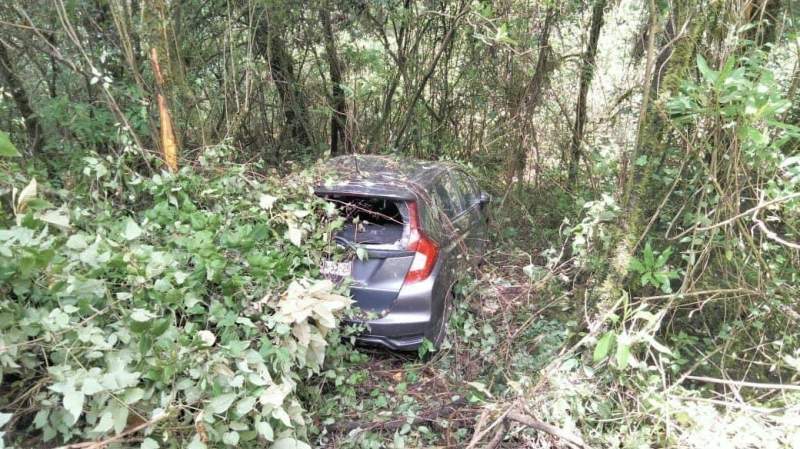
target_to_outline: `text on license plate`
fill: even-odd
[[[321,274],[328,276],[345,277],[350,275],[352,271],[352,261],[344,262],[339,262],[326,260],[322,262],[320,269]]]

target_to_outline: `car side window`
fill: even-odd
[[[426,230],[433,232],[436,236],[440,235],[441,231],[440,223],[441,221],[439,209],[441,208],[441,200],[436,192],[431,192],[433,193],[423,200],[424,207],[421,207],[423,224]]]
[[[463,199],[458,187],[454,182],[449,173],[442,173],[439,177],[436,183],[436,194],[439,201],[439,205],[447,216],[451,218],[455,217],[461,213],[464,209]]]
[[[462,193],[464,204],[464,208],[468,209],[474,205],[479,199],[479,193],[474,183],[465,173],[458,171],[454,171],[452,174],[459,189]]]

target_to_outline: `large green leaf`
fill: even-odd
[[[81,416],[85,398],[83,392],[75,390],[74,387],[69,387],[64,390],[63,397],[63,405],[72,418],[71,424],[77,421],[80,416]]]
[[[128,218],[126,221],[125,226],[123,233],[123,237],[127,240],[134,240],[141,236],[143,232],[140,226],[132,219]]]
[[[308,444],[299,440],[292,438],[282,438],[277,440],[274,444],[270,446],[270,449],[311,449]]]
[[[627,368],[630,358],[630,346],[626,343],[621,341],[617,343],[616,356],[617,367],[621,370],[623,370]]]
[[[228,393],[213,398],[209,403],[209,409],[212,413],[219,414],[226,412],[230,407],[236,398],[236,395],[232,393]]]
[[[0,156],[5,157],[20,157],[21,155],[17,149],[10,140],[8,133],[0,131]]]
[[[697,55],[697,66],[703,78],[710,83],[714,83],[718,77],[718,73],[710,68],[705,58],[699,53]]]
[[[615,340],[616,335],[611,331],[604,334],[598,341],[593,354],[594,363],[604,359],[608,355],[609,351]]]

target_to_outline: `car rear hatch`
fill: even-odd
[[[359,308],[366,312],[373,312],[381,316],[390,310],[404,283],[415,282],[428,276],[436,255],[429,250],[439,248],[420,231],[416,205],[415,201],[396,198],[329,193],[320,195],[337,206],[340,214],[346,221],[334,237],[336,243],[348,249],[349,261],[322,264],[323,275],[335,278],[346,276],[349,266],[351,282],[351,293]],[[419,253],[420,249],[429,251],[422,257]],[[427,263],[419,257],[431,258]]]

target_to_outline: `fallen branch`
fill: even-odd
[[[728,408],[736,408],[748,412],[762,414],[766,415],[784,412],[793,408],[794,407],[785,407],[769,409],[769,408],[756,407],[745,404],[733,402],[729,402],[715,399],[699,397],[691,397],[685,396],[671,395],[668,397],[684,401],[692,401],[712,404]]]
[[[800,192],[796,192],[791,194],[774,199],[766,202],[760,201],[759,204],[747,210],[716,224],[703,227],[696,227],[693,229],[700,231],[705,231],[726,225],[740,218],[750,214],[756,215],[758,211],[766,207],[779,203],[784,202],[800,197]]]
[[[775,384],[769,383],[759,383],[744,381],[739,381],[722,379],[700,376],[686,376],[686,379],[689,379],[697,381],[722,384],[740,387],[747,387],[761,389],[787,390],[800,391],[800,386],[798,385]]]
[[[557,437],[567,442],[570,446],[574,446],[583,449],[591,449],[580,437],[562,429],[541,421],[535,419],[527,415],[514,411],[507,414],[507,418],[516,422],[537,430],[542,431]]]
[[[139,424],[124,431],[119,434],[102,441],[90,441],[70,444],[56,448],[57,449],[101,449],[121,440],[132,434],[136,433],[168,417],[170,413],[169,412],[165,412],[145,422]]]
[[[466,404],[465,399],[459,399],[433,410],[417,415],[410,423],[408,418],[404,416],[383,421],[347,421],[335,423],[325,427],[328,433],[342,433],[346,434],[357,429],[361,429],[387,431],[392,431],[400,429],[404,424],[408,423],[412,425],[424,422],[431,422],[440,419],[447,419],[462,409]]]
[[[501,423],[498,427],[496,432],[494,436],[484,448],[485,449],[496,449],[500,444],[506,432],[507,428],[506,423]]]

